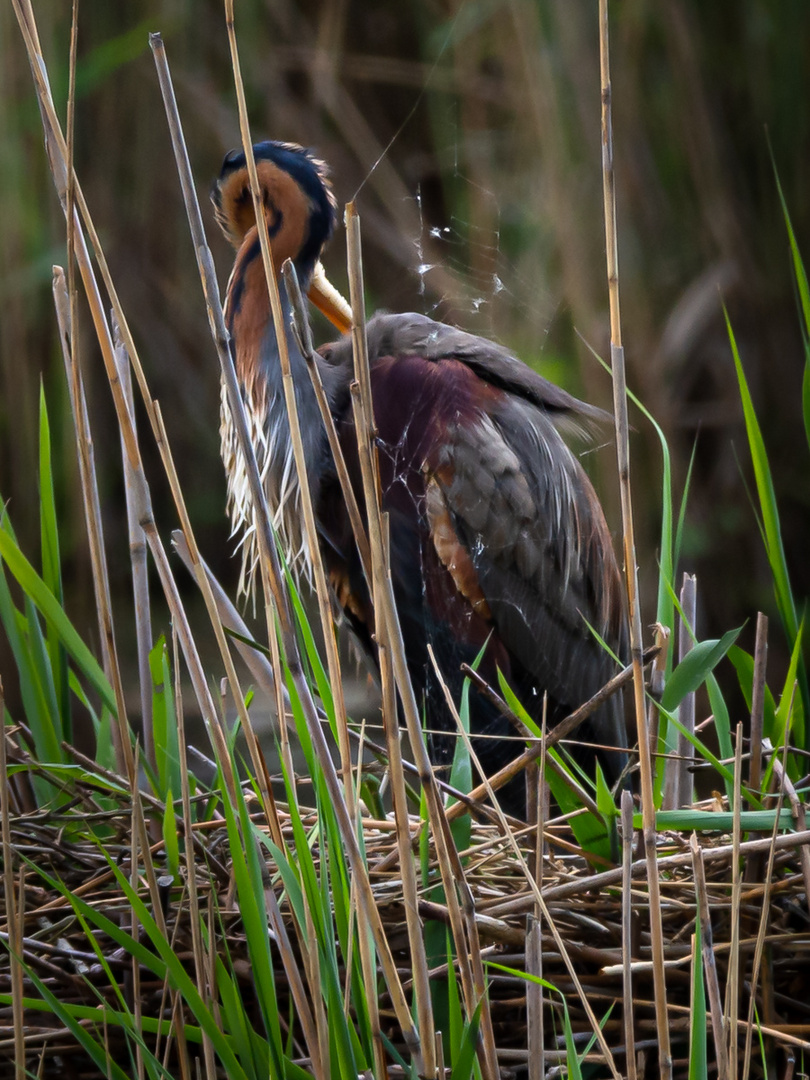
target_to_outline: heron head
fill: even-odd
[[[291,143],[264,141],[253,146],[263,209],[276,267],[280,268],[285,259],[292,258],[301,281],[308,281],[323,248],[333,232],[336,218],[336,203],[328,177],[327,166],[308,150]],[[245,154],[238,149],[226,154],[218,179],[213,184],[211,195],[218,223],[234,247],[240,248],[256,223]]]

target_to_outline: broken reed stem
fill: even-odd
[[[418,1071],[429,1077],[435,1073],[435,1036],[425,944],[417,910],[418,895],[414,857],[410,848],[410,836],[395,690],[398,681],[394,668],[392,623],[396,615],[389,610],[389,568],[378,494],[378,480],[374,447],[374,426],[367,347],[359,219],[353,203],[349,203],[345,211],[348,269],[353,320],[352,341],[356,384],[352,384],[351,395],[367,515],[372,592],[375,617],[375,637],[378,645],[383,693],[383,721],[388,752],[404,898],[407,930],[413,968],[415,1002],[421,1046]],[[404,688],[400,685],[400,693],[407,713]],[[422,746],[421,730],[417,737]],[[408,690],[413,694],[408,677]]]
[[[138,516],[137,484],[122,439],[121,444],[133,589],[143,742],[147,762],[157,776],[157,768],[152,720],[152,685],[149,657],[152,646],[151,613],[148,581],[147,544]],[[111,315],[116,366],[133,427],[137,434],[129,359],[120,335],[120,330],[113,311]]]
[[[545,1061],[543,1003],[543,985],[537,982],[528,982],[526,989],[528,1071],[528,1080],[544,1080],[546,1074]],[[526,973],[542,979],[542,933],[540,919],[530,913],[527,917],[527,927],[525,949]]]
[[[70,296],[66,286],[64,269],[54,265],[52,287],[62,352],[70,395],[85,520],[87,531],[104,672],[118,701],[117,687],[122,686],[117,653],[100,503],[95,468],[93,444],[86,401],[76,345],[74,317],[75,299]],[[120,724],[112,724],[112,730],[117,768],[123,774],[126,770]]]
[[[760,794],[761,780],[762,744],[764,713],[764,704],[768,643],[768,618],[760,611],[757,617],[752,691],[750,739],[749,787],[755,797]]]
[[[694,785],[690,769],[691,759],[694,753],[693,745],[684,732],[678,731],[676,747],[676,761],[671,763],[670,770],[674,778],[673,800],[667,808],[674,809],[685,806],[691,806],[693,802]],[[696,629],[697,603],[697,581],[696,576],[684,573],[680,599],[682,613],[679,619],[678,652],[678,663],[682,662],[693,646]],[[693,734],[695,725],[695,692],[691,691],[684,698],[678,708],[678,719],[687,732]]]
[[[727,976],[725,1013],[728,1017],[727,1035],[729,1070],[730,1078],[738,1076],[738,1034],[740,950],[740,915],[742,880],[740,851],[741,841],[742,771],[743,735],[742,723],[738,723],[736,731],[733,800],[732,861],[732,884],[730,914],[731,933],[729,966]]]
[[[629,429],[627,413],[626,380],[620,316],[615,186],[613,165],[612,96],[609,61],[608,0],[599,0],[599,18],[603,181],[611,339],[611,366],[613,374],[614,407],[624,544],[625,575],[630,623],[630,643],[633,672],[634,700],[639,742],[640,783],[644,846],[647,859],[651,942],[654,967],[654,993],[659,1045],[659,1064],[662,1080],[672,1080],[672,1065],[667,1010],[662,917],[657,862],[655,815],[652,763],[646,721],[642,658],[642,631],[630,480]]]
[[[771,889],[773,882],[773,869],[777,843],[780,815],[785,788],[780,783],[777,796],[774,826],[768,851],[768,858],[762,900],[762,906],[751,975],[746,1038],[742,1074],[742,1080],[747,1080],[750,1068],[757,986],[764,948],[767,928]],[[796,688],[795,683],[792,692],[785,732],[785,741],[783,749],[782,776],[785,776],[785,764],[788,747],[787,734],[790,730],[790,720]]]
[[[15,1051],[15,1080],[24,1080],[27,1074],[25,1040],[24,987],[22,927],[17,918],[17,907],[14,889],[14,855],[11,842],[10,819],[11,811],[10,800],[11,790],[7,768],[5,707],[2,680],[0,676],[0,832],[2,839],[3,867],[3,882],[8,940],[12,1005],[13,1039]]]
[[[723,1012],[720,996],[720,991],[712,939],[711,918],[703,855],[695,833],[693,831],[690,841],[697,906],[700,918],[700,946],[702,954],[703,972],[709,999],[712,1031],[718,1075],[718,1080],[728,1080],[728,1066],[723,1025]]]
[[[622,937],[623,1015],[626,1056],[627,1080],[636,1080],[637,1071],[636,1065],[634,1014],[632,991],[632,857],[635,834],[633,824],[633,800],[630,791],[624,790],[621,794],[622,856]]]
[[[500,818],[504,834],[528,885],[533,901],[548,926],[571,978],[580,1001],[591,1025],[594,1036],[615,1079],[621,1080],[612,1054],[599,1023],[582,985],[565,944],[536,881],[531,873],[515,837],[508,825],[472,744],[470,734],[465,730],[448,687],[429,643],[427,650],[443,691],[447,705],[475,769],[484,777],[484,784],[489,790],[489,795]]]

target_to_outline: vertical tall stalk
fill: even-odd
[[[27,1074],[25,1044],[24,988],[22,960],[22,928],[18,920],[14,884],[14,861],[10,828],[11,800],[11,787],[8,776],[6,750],[5,709],[3,694],[2,678],[0,678],[0,841],[3,857],[3,883],[8,939],[12,1008],[13,1039],[15,1051],[15,1080],[23,1080]]]
[[[253,504],[258,510],[256,521],[260,546],[263,581],[267,583],[266,593],[275,605],[288,668],[339,824],[352,872],[355,876],[362,912],[373,933],[393,1007],[409,1050],[419,1054],[419,1037],[410,1015],[400,979],[373,896],[365,864],[355,833],[355,823],[349,812],[344,792],[333,763],[299,656],[290,606],[269,522],[267,503],[250,437],[234,365],[229,335],[225,326],[211,254],[207,244],[163,46],[159,34],[150,39],[160,79],[193,241],[207,306],[209,320],[241,448],[246,462]],[[229,29],[233,32],[233,8],[231,4],[226,13]],[[269,619],[271,648],[276,639],[275,626]],[[198,582],[198,553],[191,552]]]
[[[642,631],[630,480],[630,467],[626,380],[620,313],[615,185],[613,159],[612,113],[608,29],[608,0],[599,0],[600,63],[602,108],[601,115],[603,183],[611,340],[611,364],[613,376],[614,410],[623,528],[625,575],[630,623],[630,640],[636,721],[638,729],[644,847],[647,862],[655,1005],[659,1053],[659,1067],[662,1080],[672,1078],[672,1065],[667,1008],[664,961],[664,948],[657,863],[654,796],[651,755],[645,713],[645,694],[642,659]]]

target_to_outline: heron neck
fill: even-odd
[[[317,482],[328,444],[306,362],[298,346],[291,324],[291,306],[283,280],[279,280],[279,290],[286,342],[307,471],[311,483]],[[285,397],[279,345],[272,317],[268,311],[268,321],[261,350],[260,375],[267,391],[267,426],[274,432],[277,451],[285,460],[292,455],[289,419]]]

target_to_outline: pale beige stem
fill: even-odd
[[[642,662],[642,630],[630,479],[629,431],[625,366],[621,334],[612,121],[612,92],[609,62],[608,26],[608,0],[599,0],[600,67],[601,75],[602,161],[611,339],[611,366],[613,374],[614,410],[624,541],[625,579],[630,619],[630,643],[633,672],[634,700],[639,743],[640,784],[643,821],[643,837],[648,869],[651,944],[654,967],[654,991],[659,1049],[659,1066],[662,1080],[672,1080],[672,1061],[667,1010],[663,933],[657,860],[652,762],[645,712],[645,693]]]

